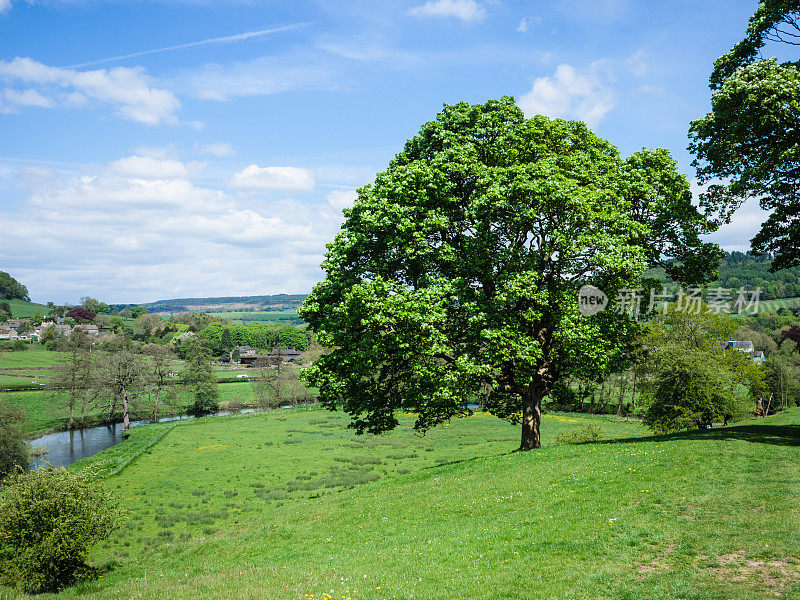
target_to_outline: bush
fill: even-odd
[[[591,425],[587,425],[578,429],[574,429],[563,431],[556,436],[556,443],[561,444],[576,444],[595,441],[602,439],[603,435],[603,430],[597,426]]]
[[[0,479],[20,468],[26,469],[30,459],[30,449],[23,436],[22,427],[26,419],[24,411],[19,407],[0,399]]]
[[[13,351],[24,351],[28,350],[28,345],[25,341],[21,340],[16,340],[18,341],[13,342],[12,347]]]
[[[645,400],[648,406],[643,423],[656,433],[661,434],[692,428],[702,428],[707,424],[724,419],[725,415],[736,416],[742,414],[746,399],[734,373],[728,369],[728,362],[723,352],[679,350],[665,354],[656,377],[645,388]]]
[[[108,537],[120,521],[120,511],[107,494],[85,473],[72,474],[65,469],[49,467],[25,474],[13,474],[6,479],[0,503],[0,529],[3,533],[0,543],[0,583],[16,586],[29,593],[54,592],[77,581],[94,577],[97,571],[86,563],[88,552],[93,544]]]

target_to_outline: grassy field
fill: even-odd
[[[759,312],[775,312],[781,308],[796,308],[800,307],[800,298],[783,298],[785,299],[767,300],[762,300],[759,304]]]
[[[9,300],[0,299],[0,301],[8,302],[10,304],[12,312],[12,317],[16,318],[31,317],[35,316],[37,312],[42,316],[46,316],[49,310],[47,306],[42,304],[26,302],[18,299],[7,299]]]
[[[208,312],[209,315],[230,320],[237,323],[244,324],[252,322],[269,322],[287,324],[297,321],[299,318],[296,310],[288,310],[284,311],[264,311],[242,312],[233,311],[227,312]]]
[[[600,416],[549,414],[543,418],[544,450],[520,454],[508,452],[517,445],[518,429],[483,413],[451,423],[423,437],[414,433],[406,416],[399,430],[384,436],[354,436],[343,415],[315,409],[287,409],[257,415],[207,419],[135,429],[129,441],[72,468],[94,467],[109,475],[104,481],[130,512],[128,524],[94,551],[91,559],[108,569],[102,578],[44,598],[193,598],[330,600],[402,598],[607,599],[719,599],[800,598],[800,534],[797,527],[800,491],[800,410],[711,431],[652,438],[638,423]],[[602,428],[606,440],[582,445],[555,445],[559,433],[588,424]],[[6,590],[2,598],[23,597]]]

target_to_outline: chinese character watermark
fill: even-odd
[[[719,315],[723,314],[758,315],[761,292],[760,288],[748,290],[742,287],[737,290],[719,287],[705,290],[699,287],[679,288],[676,293],[670,292],[666,285],[660,289],[626,288],[619,289],[613,302],[609,301],[608,295],[597,287],[585,284],[578,292],[578,310],[585,316],[591,316],[612,307],[614,314],[625,314],[637,319],[641,316],[656,313],[664,315],[670,310],[681,313],[698,314],[709,313]],[[642,310],[646,301],[646,310]]]

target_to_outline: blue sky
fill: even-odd
[[[324,247],[341,225],[341,211],[418,129],[445,104],[514,95],[526,113],[582,119],[627,155],[643,147],[667,147],[692,180],[686,133],[690,121],[709,110],[707,79],[714,60],[741,38],[756,1],[563,0],[559,2],[492,0],[329,1],[165,0],[0,0],[0,267],[25,283],[35,299],[70,303],[87,294],[111,302],[139,302],[171,297],[307,292],[319,278]],[[746,249],[762,217],[757,207],[747,206],[714,238],[728,249]]]

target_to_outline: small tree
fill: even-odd
[[[128,348],[124,347],[111,352],[105,353],[101,361],[96,380],[100,393],[109,399],[109,422],[113,421],[117,406],[122,405],[124,429],[127,430],[130,426],[130,408],[132,404],[142,391],[144,383],[145,365],[140,355],[134,353]]]
[[[29,445],[24,441],[23,428],[26,418],[22,408],[0,399],[0,479],[20,468],[27,469],[30,458]]]
[[[71,309],[66,313],[66,317],[74,319],[76,323],[93,322],[97,314],[82,307],[76,307]]]
[[[79,404],[80,400],[87,392],[92,380],[92,364],[90,354],[91,342],[85,332],[81,329],[75,329],[62,343],[63,358],[54,372],[51,383],[55,394],[61,395],[68,411],[69,418],[67,426],[71,429],[76,426],[75,411]]]
[[[169,377],[169,370],[170,360],[172,353],[169,347],[151,343],[144,346],[143,351],[150,359],[149,368],[146,369],[145,376],[146,384],[154,398],[152,420],[156,421],[158,417],[159,404],[164,394],[171,388],[171,381]]]
[[[676,350],[662,354],[657,375],[645,388],[645,397],[649,404],[644,420],[645,425],[658,434],[699,427],[724,419],[726,415],[736,416],[744,411],[745,401],[735,376],[722,364],[721,357],[709,352]]]
[[[108,537],[120,521],[121,513],[108,494],[85,473],[72,474],[66,470],[47,467],[25,474],[15,474],[8,477],[0,502],[0,574],[0,581],[6,585],[18,586],[28,593],[54,592],[81,579],[92,578],[97,571],[86,562],[91,545]]]
[[[187,366],[181,375],[181,382],[191,388],[194,398],[192,408],[193,412],[198,413],[212,412],[218,410],[219,393],[217,380],[211,367],[211,355],[209,351],[196,336],[185,338],[180,347],[186,354]]]

